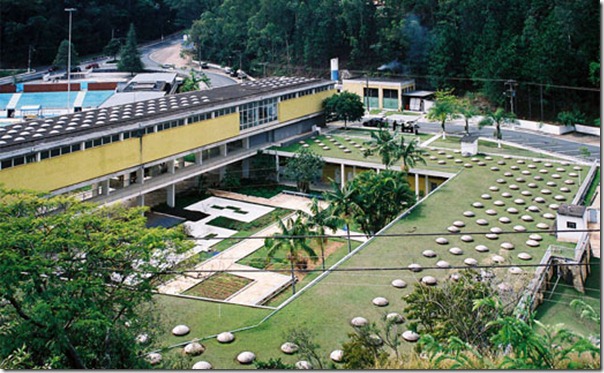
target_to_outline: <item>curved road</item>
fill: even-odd
[[[140,47],[139,51],[141,54],[141,60],[146,69],[170,72],[177,72],[181,75],[188,76],[189,74],[188,69],[178,68],[180,69],[168,69],[162,68],[160,63],[152,59],[151,55],[155,52],[162,49],[171,47],[177,44],[180,44],[182,39],[182,35],[178,34],[166,38],[161,41],[151,43]],[[235,84],[238,82],[225,75],[211,72],[204,70],[203,72],[207,75],[211,82],[211,87],[213,88]]]

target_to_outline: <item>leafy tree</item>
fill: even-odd
[[[306,148],[300,148],[288,161],[283,172],[285,178],[295,181],[300,192],[307,193],[309,190],[311,183],[319,180],[322,174],[324,162],[320,156]]]
[[[301,269],[306,269],[306,262],[308,258],[314,261],[316,260],[316,254],[312,248],[308,245],[308,236],[310,232],[307,226],[303,220],[300,211],[295,219],[289,217],[285,223],[280,219],[276,221],[281,232],[274,235],[270,238],[265,238],[265,246],[268,250],[267,254],[267,258],[274,258],[278,253],[283,251],[287,253],[287,259],[290,263],[290,267],[292,280],[292,290],[295,295],[295,282],[296,284],[295,268],[297,265]]]
[[[120,59],[118,63],[118,71],[127,71],[134,75],[134,73],[143,71],[143,67],[138,50],[135,29],[133,24],[131,24],[127,36],[125,44],[121,50],[120,55]]]
[[[485,115],[483,119],[479,123],[479,128],[486,126],[490,126],[495,125],[495,137],[498,141],[498,147],[501,147],[501,143],[500,140],[502,139],[501,124],[506,123],[514,124],[517,123],[516,117],[513,113],[507,112],[503,108],[498,108],[494,111],[488,111]]]
[[[435,100],[434,105],[430,108],[426,117],[431,120],[435,120],[440,122],[441,125],[443,140],[446,136],[445,125],[446,121],[455,119],[459,117],[458,110],[457,100],[453,93],[453,89],[448,90],[440,90],[435,93]]]
[[[306,222],[316,233],[316,240],[320,247],[321,253],[321,261],[323,272],[325,269],[325,264],[324,247],[328,240],[326,234],[327,229],[331,229],[334,233],[336,231],[341,221],[338,217],[330,214],[328,209],[321,209],[317,199],[313,198],[310,208],[311,214]]]
[[[582,124],[586,122],[585,115],[578,110],[576,109],[572,111],[563,111],[558,113],[557,118],[559,122],[565,125],[574,127],[575,124]]]
[[[116,38],[112,38],[108,43],[103,49],[103,53],[106,55],[111,56],[113,61],[117,60],[116,59],[116,56],[119,54],[122,47],[122,43],[120,39]]]
[[[580,299],[574,299],[570,302],[570,306],[576,311],[579,312],[581,319],[587,319],[592,321],[600,325],[601,315],[597,312],[596,312],[594,308]]]
[[[399,171],[387,170],[378,172],[371,170],[360,173],[351,181],[347,185],[351,193],[343,195],[348,199],[347,204],[350,208],[354,207],[352,217],[367,237],[373,235],[389,223],[397,216],[407,208],[415,203],[415,196],[413,192],[410,188],[405,173]]]
[[[320,351],[321,346],[315,341],[316,337],[306,326],[300,326],[290,330],[285,337],[285,340],[292,342],[298,346],[298,354],[301,360],[306,360],[311,364],[313,368],[321,370],[326,368],[322,358],[322,354]]]
[[[20,191],[0,190],[0,293],[3,297],[2,323],[11,326],[4,331],[0,343],[0,361],[24,346],[29,356],[27,366],[51,366],[55,368],[104,368],[108,369],[145,368],[149,365],[141,356],[145,348],[142,344],[134,343],[136,336],[142,333],[153,335],[155,317],[146,307],[152,300],[154,285],[159,279],[159,274],[169,263],[168,256],[182,252],[190,247],[182,231],[145,227],[144,208],[129,209],[119,206],[101,208],[63,196],[48,197]]]
[[[499,315],[503,316],[510,313],[510,305],[503,306],[492,300],[496,295],[492,284],[484,278],[480,278],[476,271],[462,271],[457,281],[449,280],[438,286],[433,287],[421,284],[417,284],[411,293],[405,297],[406,304],[405,315],[409,323],[409,328],[416,331],[420,334],[429,334],[440,343],[446,343],[449,338],[455,337],[475,347],[480,351],[485,351],[492,347],[490,339],[497,331],[496,327],[489,323]]]
[[[383,348],[383,341],[374,323],[366,326],[355,328],[354,333],[348,333],[348,341],[342,344],[343,354],[345,356],[344,369],[354,369],[354,370],[375,368],[376,364],[380,362],[383,363],[386,359],[388,355]]]
[[[564,328],[562,324],[547,326],[531,317],[526,321],[513,315],[495,319],[490,324],[499,330],[492,338],[492,344],[502,346],[508,346],[512,349],[503,359],[500,369],[547,369],[576,368],[580,365],[571,361],[571,357],[585,353],[589,353],[594,357],[600,354],[600,349],[595,346],[587,339],[579,336]]]
[[[364,107],[361,98],[356,94],[345,91],[338,94],[335,94],[327,98],[323,102],[323,107],[326,114],[334,117],[338,120],[344,120],[345,129],[347,127],[347,121],[358,121],[364,116]]]
[[[180,93],[200,90],[200,83],[204,83],[209,88],[211,84],[210,80],[205,73],[199,73],[191,69],[189,76],[185,78],[179,89]]]
[[[58,49],[57,54],[53,62],[53,65],[63,67],[67,70],[69,50],[69,40],[63,40],[60,45]],[[74,45],[71,42],[71,65],[73,66],[79,64],[79,57]]]

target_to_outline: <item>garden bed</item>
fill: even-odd
[[[209,277],[191,288],[187,289],[183,294],[220,300],[225,300],[252,282],[253,280],[239,276],[234,275],[227,273],[218,273]]]

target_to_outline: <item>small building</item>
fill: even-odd
[[[414,91],[403,93],[403,106],[405,110],[422,112],[424,113],[428,111],[432,106],[434,102],[433,99],[435,91],[417,90],[419,91]]]
[[[358,77],[360,78],[342,79],[342,90],[357,94],[362,98],[367,110],[377,109],[382,110],[392,110],[401,111],[403,108],[403,95],[408,92],[415,91],[415,80],[411,79],[402,80],[400,79],[368,77]]]
[[[479,136],[477,135],[465,135],[465,136],[461,138],[461,154],[466,157],[473,156],[477,154],[478,152],[478,140]]]
[[[585,206],[562,203],[559,207],[557,211],[556,227],[558,232],[557,235],[558,240],[568,242],[578,242],[581,237],[584,233],[583,231],[587,228],[587,216],[586,212],[587,210]]]

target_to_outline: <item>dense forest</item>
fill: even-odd
[[[328,77],[329,58],[339,57],[341,67],[356,75],[387,73],[416,79],[421,89],[455,88],[457,94],[473,91],[482,92],[490,101],[499,105],[509,105],[509,96],[503,91],[514,91],[516,111],[521,117],[552,119],[561,111],[582,112],[587,123],[599,117],[600,3],[594,0],[316,0],[96,0],[53,2],[38,0],[0,0],[0,67],[25,66],[31,45],[33,63],[47,63],[52,60],[60,43],[67,35],[67,7],[77,7],[73,22],[73,42],[81,56],[100,52],[112,37],[124,38],[130,23],[134,23],[139,41],[154,39],[178,30],[188,29],[201,59],[242,68],[256,75],[285,73]],[[515,81],[515,85],[506,85],[506,81]]]

